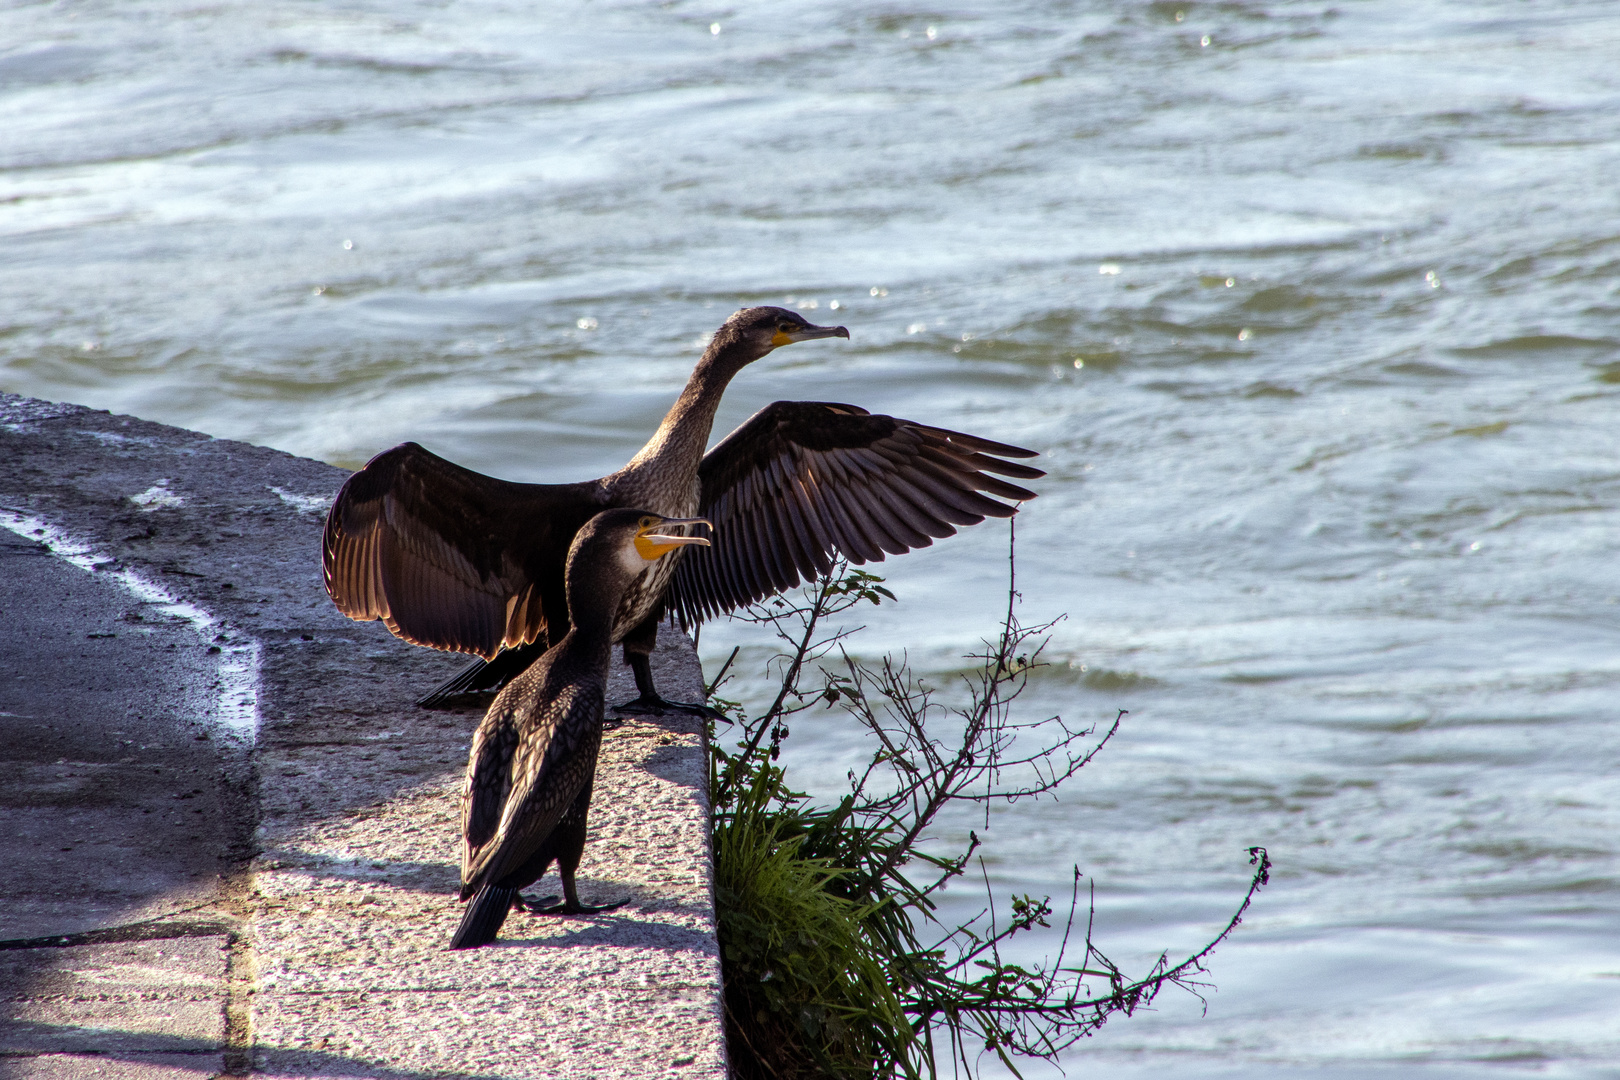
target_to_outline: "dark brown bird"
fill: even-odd
[[[588,806],[603,727],[604,695],[613,641],[614,615],[631,585],[666,554],[688,545],[708,545],[706,538],[657,534],[651,530],[698,523],[703,519],[673,519],[639,510],[620,508],[596,514],[575,534],[566,563],[566,604],[571,627],[561,641],[500,691],[474,735],[463,794],[462,901],[472,898],[449,948],[471,948],[492,942],[522,889],[541,877],[555,859],[565,892],[562,904],[533,909],[541,913],[572,914],[612,909],[625,901],[592,907],[580,903],[573,878],[584,849]]]
[[[382,619],[393,633],[416,644],[478,654],[482,660],[422,700],[429,705],[468,691],[492,688],[521,671],[567,630],[563,563],[575,532],[602,508],[634,506],[677,518],[701,514],[716,524],[714,548],[662,560],[642,574],[621,600],[612,631],[636,677],[640,697],[629,705],[653,711],[668,705],[655,690],[648,660],[667,604],[689,625],[772,595],[829,568],[839,554],[858,564],[921,547],[987,517],[1011,517],[1016,508],[987,495],[1022,502],[1035,493],[989,474],[1033,480],[1043,471],[1001,459],[1034,457],[1033,451],[834,403],[778,401],[764,408],[704,454],[715,414],[727,384],[742,368],[786,343],[849,335],[845,327],[817,327],[782,307],[756,307],[738,311],[719,328],[682,392],[651,439],[624,468],[599,480],[557,485],[511,483],[469,471],[408,442],[378,455],[344,484],[327,518],[323,556],[326,588],[341,611],[358,620]]]

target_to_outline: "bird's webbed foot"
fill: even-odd
[[[558,904],[560,898],[555,895],[546,896],[538,900],[531,899],[520,894],[513,899],[512,910],[530,913],[539,913],[548,907]]]
[[[718,710],[706,704],[669,701],[658,693],[654,681],[649,657],[651,636],[646,641],[648,652],[632,649],[627,637],[624,655],[625,661],[632,668],[639,696],[634,700],[612,707],[614,711],[660,716],[668,712],[680,712],[705,719],[731,723],[731,719]],[[656,633],[656,623],[650,628]]]
[[[661,716],[668,712],[678,712],[727,723],[732,719],[720,711],[706,704],[669,701],[656,693],[643,692],[637,699],[612,706],[613,711],[648,715]]]
[[[532,914],[564,916],[569,915],[591,914],[614,910],[627,904],[631,898],[627,897],[618,901],[606,904],[594,905],[583,904],[576,901],[555,902],[543,907],[531,906],[528,910]],[[556,901],[556,897],[548,897],[547,900]]]

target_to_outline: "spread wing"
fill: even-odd
[[[415,443],[404,443],[375,457],[343,485],[328,515],[322,544],[326,588],[341,612],[356,620],[382,619],[394,634],[415,644],[493,657],[503,648],[526,644],[546,633],[549,620],[567,626],[563,575],[568,547],[576,530],[602,506],[594,484],[544,485],[514,483],[485,476],[446,461]]]
[[[1036,493],[989,474],[1034,480],[1045,472],[1002,459],[1035,457],[1033,451],[835,403],[775,402],[757,413],[705,454],[699,472],[702,491],[700,513],[714,524],[711,548],[686,548],[676,569],[670,604],[688,625],[759,600],[828,571],[839,554],[858,565],[927,545],[988,517],[1011,517],[1017,509],[989,496],[1023,502]]]

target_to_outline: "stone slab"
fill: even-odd
[[[370,1076],[724,1076],[701,730],[688,718],[634,717],[605,737],[581,886],[585,897],[631,898],[616,912],[562,920],[515,914],[497,946],[454,955],[442,949],[457,919],[456,795],[478,711],[421,711],[412,702],[465,661],[397,642],[378,624],[354,624],[334,610],[319,583],[319,527],[344,471],[274,451],[73,406],[0,395],[0,566],[9,588],[0,591],[0,779],[0,857],[29,869],[28,880],[0,886],[0,1075],[15,1076],[365,1075]],[[661,686],[673,697],[701,694],[702,679],[689,641],[667,629],[654,660]],[[622,666],[611,693],[634,696]],[[557,891],[554,876],[532,891]]]

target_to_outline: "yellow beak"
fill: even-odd
[[[710,541],[703,537],[656,534],[651,529],[672,526],[700,524],[713,528],[712,523],[703,518],[690,518],[682,519],[666,518],[636,534],[635,543],[638,553],[648,561],[656,560],[671,551],[684,546],[710,546]]]

